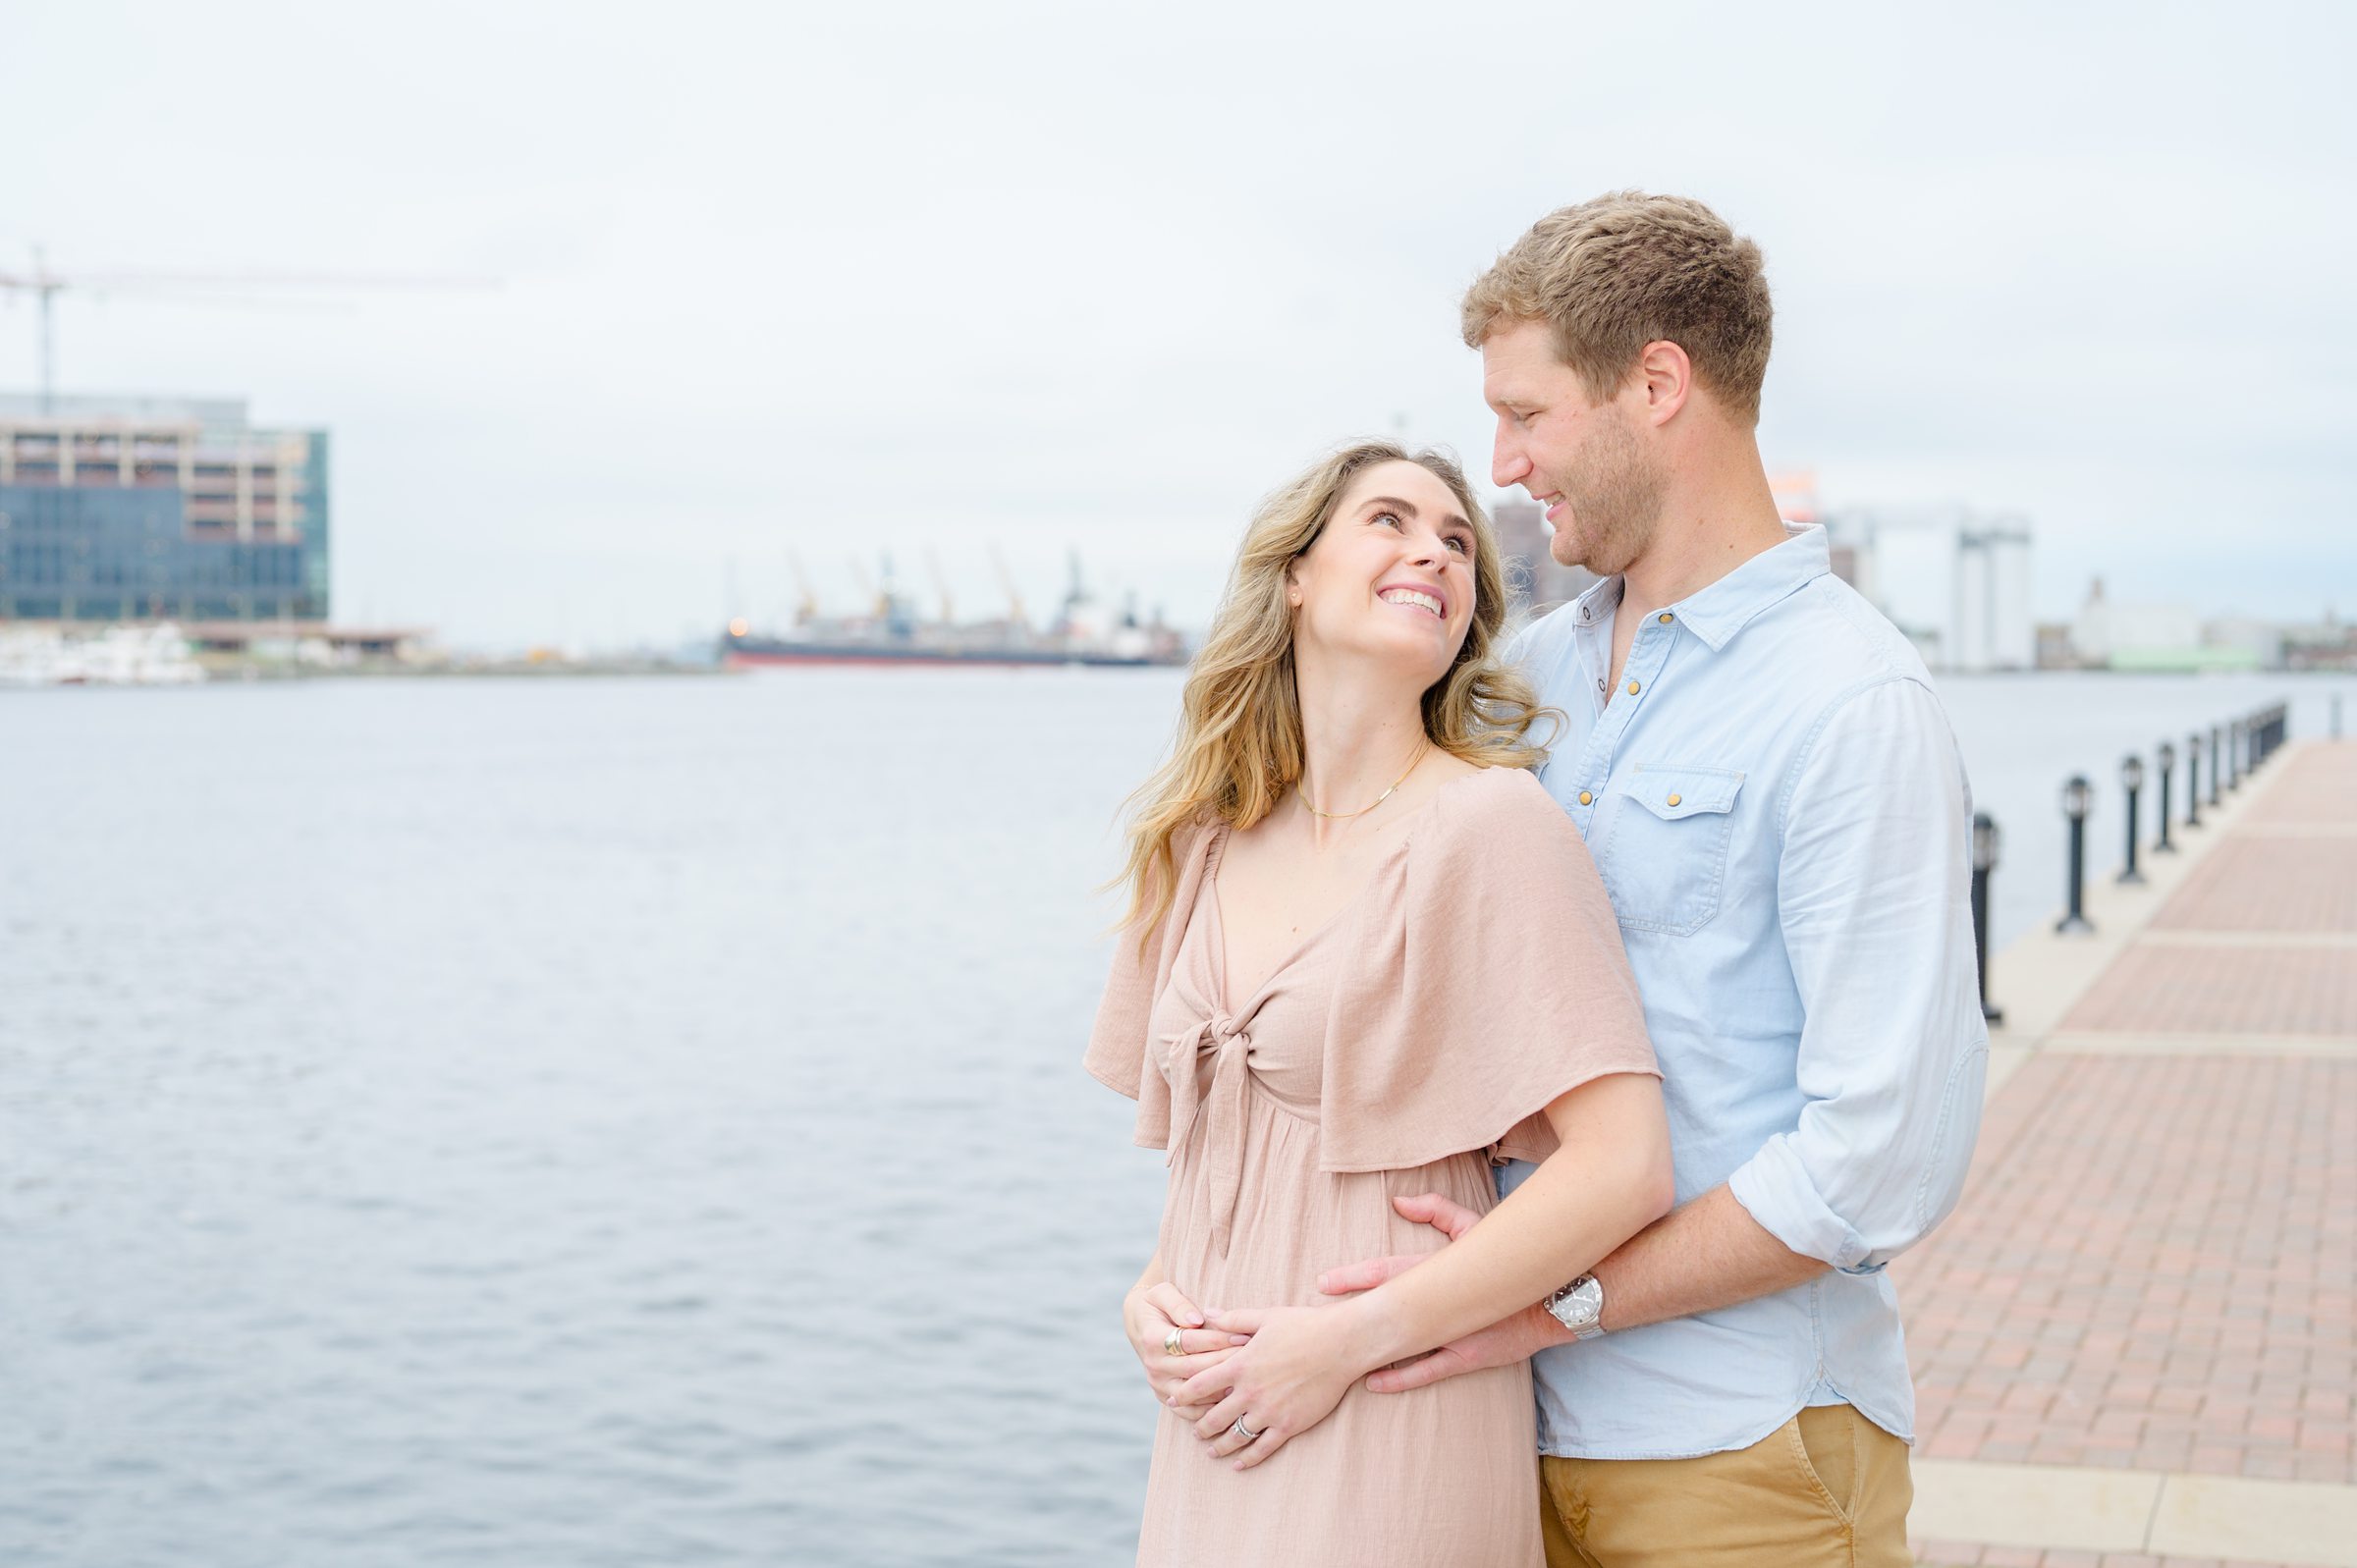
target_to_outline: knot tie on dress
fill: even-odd
[[[1173,1096],[1170,1161],[1185,1146],[1198,1115],[1208,1117],[1204,1159],[1206,1162],[1214,1243],[1222,1256],[1228,1253],[1240,1183],[1244,1154],[1245,1094],[1250,1043],[1246,1020],[1239,1021],[1217,1007],[1210,1015],[1173,1040],[1165,1066]],[[1199,1062],[1206,1054],[1214,1059],[1209,1092],[1199,1088]]]

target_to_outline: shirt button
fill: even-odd
[[[1637,694],[1640,690],[1640,683],[1633,679],[1627,683],[1626,691],[1632,696]]]
[[[1593,796],[1591,792],[1583,790],[1579,793],[1578,800],[1582,806],[1593,804]]]
[[[1659,623],[1666,624],[1671,623],[1674,617],[1670,613],[1661,613],[1657,619]]]
[[[1667,804],[1672,807],[1676,807],[1681,803],[1682,795],[1673,792],[1669,795],[1667,800]]]

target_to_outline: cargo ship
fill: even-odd
[[[1054,622],[1044,630],[1032,627],[1012,591],[1009,617],[961,623],[952,617],[946,593],[940,619],[922,619],[893,582],[889,561],[870,615],[850,617],[825,617],[806,588],[794,624],[781,633],[762,633],[741,618],[731,620],[718,647],[721,663],[731,667],[813,665],[1149,668],[1184,665],[1189,654],[1181,635],[1163,623],[1160,614],[1141,620],[1133,602],[1117,614],[1108,614],[1083,584],[1075,558],[1069,586]]]

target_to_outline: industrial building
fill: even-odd
[[[1954,673],[2018,671],[2038,668],[2038,633],[2032,606],[2032,532],[2021,518],[1984,516],[1960,506],[1840,508],[1824,514],[1837,570],[1908,635],[1933,670]]]
[[[255,428],[243,401],[86,397],[0,398],[0,620],[44,622],[320,622],[328,617],[330,522],[327,431]]]

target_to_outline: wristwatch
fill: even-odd
[[[1579,1340],[1593,1338],[1605,1332],[1600,1323],[1604,1302],[1603,1286],[1593,1274],[1579,1277],[1544,1301],[1545,1309]]]

